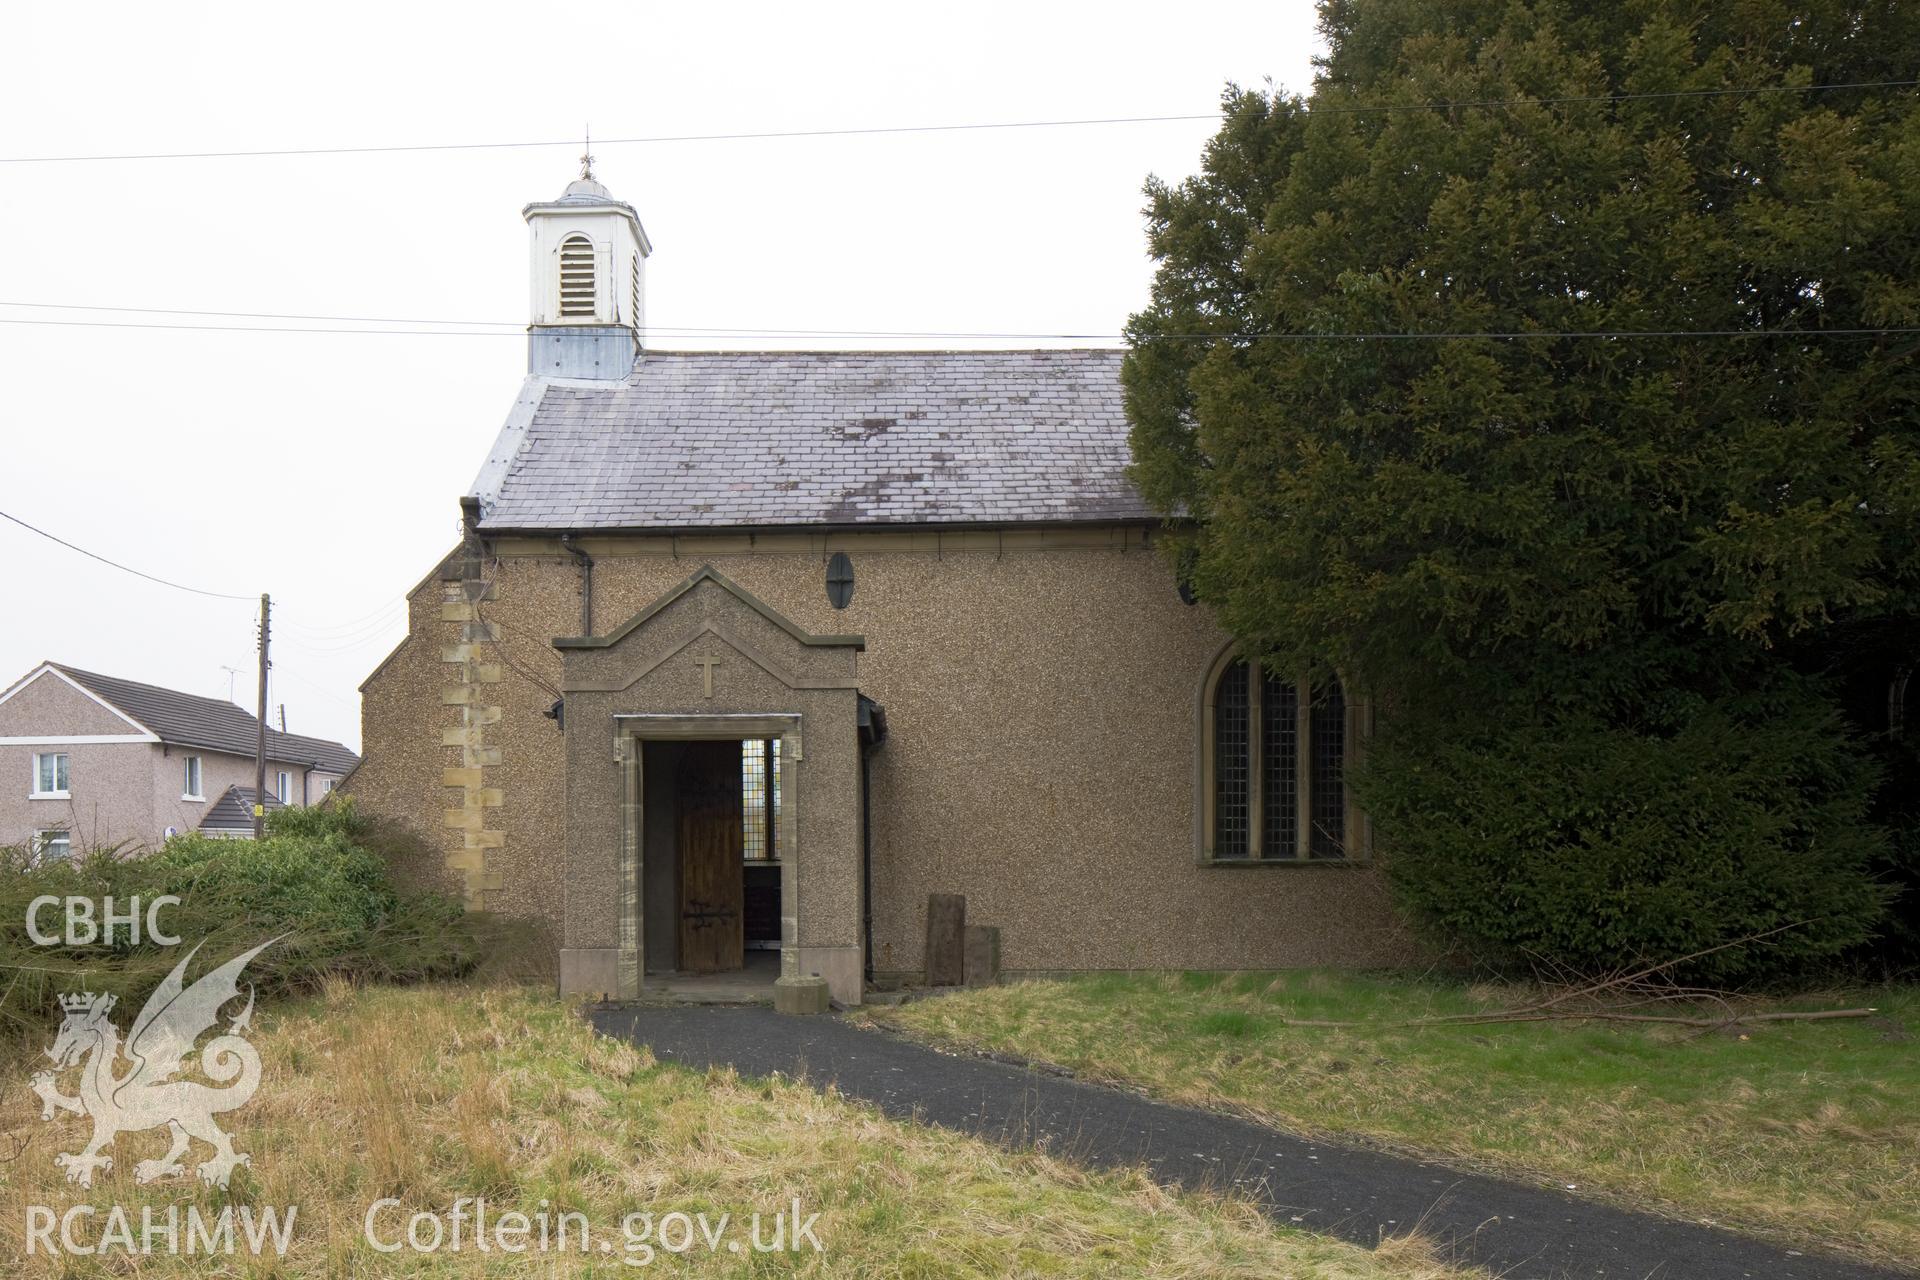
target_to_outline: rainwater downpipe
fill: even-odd
[[[878,742],[869,742],[861,745],[861,797],[863,933],[864,980],[870,987],[874,980],[872,845],[870,762],[873,752],[878,749]]]
[[[593,575],[594,559],[576,542],[576,535],[569,533],[560,536],[561,547],[579,563],[581,574],[581,612],[580,635],[584,637],[593,635]]]

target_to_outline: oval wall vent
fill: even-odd
[[[835,552],[827,564],[826,583],[828,599],[834,609],[845,609],[849,604],[854,593],[855,579],[850,559],[845,552]]]

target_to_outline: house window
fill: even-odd
[[[33,757],[32,788],[30,795],[37,798],[67,798],[70,794],[69,755],[65,753],[35,753]]]
[[[205,799],[202,789],[202,758],[197,756],[188,756],[184,758],[183,800],[200,801]]]
[[[275,795],[282,804],[291,804],[291,774],[287,771],[276,771]]]
[[[561,317],[591,317],[595,315],[595,251],[592,242],[585,235],[573,234],[565,238],[560,247],[560,280],[559,313]]]
[[[1354,858],[1364,853],[1364,836],[1346,785],[1348,751],[1364,708],[1350,705],[1337,679],[1316,683],[1279,677],[1246,659],[1228,658],[1217,668],[1203,701],[1201,844],[1205,860],[1225,863],[1330,861]]]
[[[66,830],[55,829],[51,830],[37,830],[34,835],[32,848],[36,856],[43,860],[68,860],[71,856],[70,832]]]
[[[742,775],[743,855],[748,862],[773,861],[778,859],[778,823],[780,811],[780,782],[779,778],[780,740],[776,739],[750,739],[742,741]]]
[[[333,793],[337,785],[337,779],[328,778],[322,780],[320,786],[321,797],[324,798]]]

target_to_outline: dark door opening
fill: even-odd
[[[694,974],[740,969],[743,961],[744,893],[742,795],[739,766],[741,750],[737,741],[689,742],[684,748],[678,776],[677,800],[680,865],[679,968]]]
[[[708,974],[740,971],[754,955],[772,962],[781,936],[779,745],[778,739],[654,741],[644,742],[645,814],[642,897],[645,925],[645,966],[648,973]]]

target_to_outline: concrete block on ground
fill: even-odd
[[[967,925],[964,931],[964,982],[967,987],[983,987],[999,984],[1001,964],[1000,931],[997,926],[983,926]]]
[[[824,977],[810,976],[806,977],[779,978],[774,985],[774,1005],[777,1012],[788,1014],[823,1014],[829,1011],[830,997],[829,984]]]
[[[964,981],[964,943],[966,900],[964,895],[935,893],[928,898],[925,956],[926,980],[930,986],[957,986]]]

